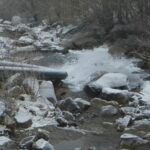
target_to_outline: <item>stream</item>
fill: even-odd
[[[57,69],[65,71],[68,73],[68,77],[66,80],[62,81],[70,87],[63,98],[70,97],[74,98],[78,97],[90,100],[90,99],[85,93],[83,89],[85,85],[94,79],[100,76],[104,73],[108,72],[113,72],[126,74],[128,76],[129,84],[130,89],[133,89],[139,86],[143,82],[143,78],[147,76],[146,72],[137,67],[137,63],[141,60],[135,59],[128,59],[124,57],[120,56],[112,56],[109,52],[109,47],[105,45],[99,47],[92,50],[84,50],[80,51],[70,50],[69,53],[64,55],[59,53],[50,53],[37,61],[33,62],[36,64],[46,66]],[[114,122],[117,117],[112,119],[110,118],[103,118],[101,117],[99,109],[95,107],[96,108],[91,108],[87,111],[82,114],[79,118],[79,128],[85,129],[99,133],[100,131],[100,135],[91,135],[91,134],[77,138],[77,139],[73,140],[73,134],[69,141],[67,140],[62,140],[54,144],[56,149],[57,150],[71,150],[78,147],[82,147],[83,149],[87,149],[91,146],[95,146],[99,150],[114,150],[118,149],[118,144],[120,140],[120,133],[116,131],[115,127],[111,124],[105,125],[101,122]],[[84,122],[81,122],[82,118],[84,118]]]

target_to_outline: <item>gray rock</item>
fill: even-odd
[[[148,133],[144,136],[144,140],[145,139],[149,141],[150,141],[150,132]]]
[[[67,119],[66,121],[63,117],[60,117],[56,118],[56,119],[58,123],[58,126],[62,127],[66,127],[68,124]]]
[[[85,100],[80,98],[78,98],[74,99],[74,100],[80,108],[81,111],[88,109],[91,105],[91,103]]]
[[[64,100],[61,100],[59,103],[60,108],[63,110],[69,111],[73,113],[78,112],[80,112],[90,107],[90,103],[82,99],[78,98],[77,98],[73,100],[72,98],[68,98]]]
[[[31,95],[26,94],[23,94],[19,95],[19,100],[26,101],[32,101],[33,100]]]
[[[31,37],[27,36],[23,36],[19,38],[19,41],[24,45],[29,45],[33,44],[34,41]]]
[[[14,118],[8,115],[5,115],[4,122],[4,123],[7,127],[11,128],[11,129],[16,127],[16,123]]]
[[[127,126],[128,128],[128,126],[132,121],[132,120],[131,116],[125,116],[124,118],[120,118],[116,120],[117,130],[119,131],[123,131]]]
[[[12,88],[8,90],[8,95],[12,97],[17,97],[24,92],[23,88],[20,86],[14,86],[16,87],[12,87]]]
[[[27,25],[23,24],[19,24],[15,27],[14,31],[22,34],[26,32],[29,32],[31,30]]]
[[[75,118],[71,112],[67,111],[63,111],[62,113],[65,119],[69,121],[74,121],[75,119]]]
[[[10,21],[6,20],[2,22],[4,23],[3,24],[7,25],[11,25],[13,23]]]
[[[32,94],[36,96],[39,96],[39,83],[37,79],[35,78],[29,77],[31,78],[26,78],[23,82],[23,84],[28,94]]]
[[[19,73],[17,73],[11,76],[11,77],[7,79],[5,86],[7,88],[9,88],[17,85],[21,85],[22,81],[22,75]]]
[[[5,103],[0,101],[0,118],[3,117],[4,117],[6,110],[6,104]]]
[[[145,140],[141,138],[138,136],[131,134],[126,133],[122,135],[121,135],[120,139],[121,137],[121,147],[124,148],[132,148],[142,145],[148,144],[149,143],[148,140]]]
[[[16,150],[17,148],[15,142],[10,139],[9,138],[4,136],[0,136],[0,150]]]
[[[134,121],[134,123],[132,127],[139,131],[139,130],[146,131],[150,131],[150,120],[148,119],[144,119],[142,120]]]
[[[66,110],[72,112],[72,113],[76,112],[80,110],[80,108],[75,101],[71,98],[67,98],[67,99],[59,101],[59,105],[62,110]]]
[[[120,110],[122,114],[126,115],[130,115],[134,116],[136,112],[137,113],[141,113],[140,112],[139,108],[129,107],[121,107]]]
[[[0,136],[8,136],[10,131],[5,125],[0,125]]]
[[[109,106],[105,106],[101,107],[101,115],[103,116],[107,116],[111,117],[112,116],[117,115],[118,111],[119,110],[115,107],[111,105],[107,105]]]
[[[19,53],[23,52],[21,53],[26,52],[31,52],[36,51],[36,48],[32,45],[28,45],[30,46],[17,47],[15,49],[14,53],[18,53],[21,52]]]
[[[27,137],[21,140],[19,144],[20,148],[25,149],[31,149],[32,148],[32,144],[33,144],[35,140],[35,136],[31,136]]]
[[[15,25],[20,24],[22,22],[22,18],[19,16],[13,16],[11,20],[12,24]]]
[[[26,128],[31,126],[32,122],[31,115],[30,114],[25,108],[21,107],[20,107],[18,112],[16,113],[15,118],[16,122],[18,127],[22,128]]]
[[[57,102],[57,99],[55,93],[54,87],[52,82],[50,81],[42,81],[41,85],[40,83],[39,92],[40,96],[41,96],[48,99],[50,101],[54,104],[58,103]]]
[[[109,101],[98,98],[93,98],[91,101],[92,105],[97,106],[103,106],[110,105],[117,106],[118,108],[119,104],[119,103],[115,101]]]
[[[48,140],[49,140],[49,138],[50,132],[47,131],[43,129],[38,129],[36,137],[37,140],[41,139]]]
[[[50,142],[43,140],[45,139],[40,139],[33,144],[33,149],[42,150],[54,150],[54,149],[53,145],[49,143]]]

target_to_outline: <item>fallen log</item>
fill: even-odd
[[[45,67],[33,65],[34,66],[27,64],[16,64],[16,67],[15,65],[14,67],[15,63],[11,65],[11,62],[9,67],[9,62],[8,64],[4,66],[0,66],[0,77],[3,79],[7,78],[11,75],[15,73],[22,73],[25,77],[28,76],[35,76],[37,78],[43,80],[41,79],[48,80],[62,80],[66,78],[67,76],[67,72],[60,71],[53,69],[52,69]]]

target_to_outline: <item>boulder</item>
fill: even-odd
[[[35,140],[35,136],[28,136],[30,137],[25,137],[25,138],[21,140],[19,144],[20,148],[25,149],[31,149],[33,144]]]
[[[37,130],[36,139],[39,140],[40,139],[49,140],[50,136],[50,132],[43,129],[39,129]]]
[[[18,127],[21,128],[26,128],[31,126],[32,122],[31,116],[29,112],[23,107],[20,107],[18,111],[15,116],[15,119]]]
[[[17,47],[16,47],[13,53],[15,54],[20,52],[21,53],[30,52],[37,51],[35,47],[32,45],[27,46]]]
[[[37,79],[32,77],[28,77],[30,78],[26,78],[23,82],[23,85],[25,88],[28,94],[32,94],[36,96],[40,95],[39,94],[39,83]]]
[[[4,102],[0,101],[0,118],[3,117],[4,117],[6,110],[6,104]]]
[[[14,141],[13,141],[7,137],[4,136],[0,136],[0,150],[16,150],[17,148],[17,147]]]
[[[124,148],[134,148],[139,146],[142,145],[142,146],[148,144],[149,143],[148,140],[145,140],[143,139],[138,136],[134,135],[135,134],[123,133],[125,134],[121,135],[120,139],[121,137],[121,147]]]
[[[123,115],[128,115],[135,116],[136,113],[140,113],[140,112],[139,108],[129,107],[121,107],[120,110]]]
[[[122,131],[127,127],[129,126],[127,125],[131,125],[129,124],[133,121],[132,120],[131,116],[127,115],[129,116],[126,116],[122,118],[117,119],[116,121],[117,129],[118,131]]]
[[[12,24],[15,25],[23,23],[22,22],[22,18],[19,16],[13,16],[11,20]]]
[[[21,94],[20,96],[19,94],[19,98],[18,96],[19,100],[24,101],[33,101],[34,100],[35,101],[33,97],[31,95],[25,94]]]
[[[43,139],[40,139],[33,144],[33,149],[38,150],[54,150],[54,148],[52,144],[51,144],[47,141]]]
[[[97,80],[90,83],[88,86],[97,90],[101,91],[101,89],[106,88],[122,89],[126,88],[128,87],[128,83],[127,76],[121,73],[108,73],[106,74],[105,74]]]
[[[41,96],[48,99],[50,101],[54,104],[58,103],[57,102],[57,99],[55,93],[54,87],[52,82],[50,81],[42,81],[42,82],[39,87],[39,92],[40,96]]]
[[[8,136],[10,132],[10,130],[4,125],[0,125],[0,136]]]
[[[27,36],[23,36],[19,38],[19,41],[24,45],[29,45],[33,44],[34,41],[31,37]]]
[[[63,117],[60,117],[56,118],[56,119],[58,123],[58,126],[62,127],[66,127],[68,124],[67,119],[66,121]]]
[[[101,107],[101,114],[102,116],[106,116],[111,117],[118,114],[118,109],[115,107],[111,105],[109,105]]]
[[[139,131],[140,130],[144,131],[148,131],[149,133],[150,129],[150,119],[142,119],[144,120],[140,120],[134,121],[133,128],[134,128]]]
[[[8,95],[12,97],[17,97],[21,94],[25,92],[24,91],[22,87],[20,86],[14,86],[16,87],[12,87],[12,88],[8,90]]]
[[[108,74],[104,74],[103,76],[96,80],[88,84],[85,88],[86,93],[93,97],[99,97],[103,99],[114,101],[117,101],[118,103],[125,104],[131,99],[132,95],[128,90],[124,90],[128,88],[128,83],[127,76],[121,73],[106,73]]]
[[[62,114],[65,119],[69,121],[74,121],[75,119],[75,118],[71,112],[67,111],[63,111]]]
[[[61,100],[59,103],[59,107],[63,110],[69,111],[73,113],[78,112],[83,112],[81,111],[85,110],[89,108],[91,104],[85,100],[78,98],[77,98],[73,100],[72,98],[68,98],[64,100]]]
[[[74,98],[75,103],[79,106],[81,111],[86,110],[91,106],[91,103],[81,98],[76,98],[75,100]]]
[[[5,87],[8,88],[12,87],[16,85],[21,85],[22,81],[22,75],[19,73],[17,73],[8,78],[6,82]]]
[[[115,101],[110,101],[104,100],[100,98],[93,98],[91,101],[92,105],[97,106],[101,106],[112,105],[118,107],[119,105],[119,103]]]

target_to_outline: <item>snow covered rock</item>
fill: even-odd
[[[72,112],[73,113],[80,110],[80,108],[75,101],[71,98],[67,98],[67,99],[59,101],[59,106],[62,110],[66,110]]]
[[[40,96],[41,96],[48,99],[50,101],[54,104],[58,103],[57,102],[57,99],[55,93],[54,87],[52,82],[50,81],[42,81],[42,82],[39,87],[39,92]]]
[[[23,82],[23,84],[27,92],[27,93],[32,94],[38,96],[39,94],[39,83],[37,79],[32,77],[28,78],[26,78]]]
[[[72,113],[77,112],[79,112],[85,110],[89,108],[91,104],[88,102],[82,99],[78,98],[77,98],[73,100],[72,98],[68,98],[64,100],[61,100],[59,103],[59,105],[62,110],[66,110],[72,112]]]
[[[10,139],[9,138],[4,136],[0,136],[0,150],[16,150],[17,148],[15,142]]]
[[[11,25],[13,23],[10,21],[6,20],[2,22],[4,23],[3,24],[7,25]]]
[[[33,144],[33,149],[42,150],[54,150],[54,149],[53,145],[49,143],[50,142],[43,140],[45,139],[40,139]]]
[[[119,105],[119,103],[115,101],[107,101],[100,98],[93,98],[91,101],[92,105],[97,106],[101,106],[112,105],[118,107]]]
[[[146,104],[149,104],[150,106],[150,81],[145,81],[142,86],[141,89],[142,89],[140,93],[141,93],[141,96],[140,101],[141,101]]]
[[[67,119],[66,121],[63,117],[60,117],[56,118],[56,119],[58,123],[58,126],[62,127],[66,127],[68,124]]]
[[[88,109],[91,105],[91,103],[81,98],[76,98],[75,100],[74,98],[75,103],[79,106],[81,111]]]
[[[121,107],[120,110],[123,115],[128,115],[135,116],[135,114],[140,113],[140,112],[139,108],[129,107]]]
[[[12,24],[15,25],[22,23],[22,18],[19,16],[13,16],[11,20]]]
[[[31,52],[36,51],[36,49],[33,45],[29,45],[29,46],[20,47],[16,47],[15,51],[14,52],[14,53],[23,52]]]
[[[116,115],[117,115],[118,111],[118,109],[111,105],[107,105],[109,106],[105,106],[101,107],[101,114],[102,116],[106,116],[110,117]]]
[[[142,119],[144,120],[140,120],[134,121],[134,123],[132,127],[138,131],[140,130],[145,131],[150,131],[150,119]]]
[[[6,111],[6,107],[5,103],[0,101],[0,118],[4,116]]]
[[[22,81],[22,75],[19,73],[17,73],[8,78],[6,82],[5,87],[8,88],[12,87],[16,85],[21,85]]]
[[[116,101],[120,104],[127,104],[132,97],[132,93],[128,92],[128,90],[121,90],[109,88],[103,88],[101,93],[100,96],[107,100],[111,100]]]
[[[24,92],[22,87],[20,86],[16,86],[11,88],[8,90],[8,95],[13,97],[17,97]]]
[[[49,137],[50,133],[50,132],[46,130],[42,129],[38,129],[36,136],[36,139],[40,139],[49,140],[49,139],[50,135]]]
[[[119,131],[123,131],[127,126],[128,128],[128,126],[132,121],[132,120],[131,116],[125,116],[124,118],[120,118],[116,120],[117,130]]]
[[[35,140],[35,136],[31,136],[27,137],[21,140],[19,144],[20,148],[25,149],[31,149],[32,148],[32,144],[33,144]]]
[[[97,80],[89,84],[91,85],[88,86],[95,88],[95,89],[99,89],[101,90],[103,88],[108,88],[106,87],[118,89],[127,88],[128,85],[127,76],[123,74],[119,73],[108,73],[106,74],[105,74]]]
[[[0,136],[3,136],[8,135],[9,131],[9,129],[4,125],[0,125]]]
[[[29,45],[33,44],[34,40],[28,36],[23,36],[19,38],[20,43],[21,42],[25,45]]]
[[[124,148],[134,148],[138,146],[148,144],[149,143],[148,140],[145,140],[141,138],[140,137],[133,134],[126,133],[122,135],[121,135],[120,139],[121,137],[121,147]]]
[[[32,96],[30,95],[25,94],[21,94],[20,96],[19,94],[19,100],[26,101],[33,101]]]
[[[126,104],[132,96],[131,93],[127,91],[129,90],[122,90],[128,88],[128,81],[127,76],[121,73],[108,73],[106,74],[105,74],[97,80],[90,83],[85,87],[86,92],[93,96],[93,97],[97,96],[107,100],[113,100],[119,102],[117,103]]]
[[[75,118],[71,112],[67,111],[63,111],[62,114],[65,119],[69,121],[71,121],[75,120]]]
[[[31,126],[32,122],[32,121],[30,113],[25,109],[26,108],[20,107],[18,112],[16,114],[15,119],[17,123],[17,126],[22,128],[26,128]]]

